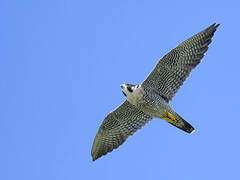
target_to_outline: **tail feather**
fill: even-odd
[[[180,116],[176,113],[168,112],[166,117],[163,117],[161,118],[165,120],[174,126],[188,133],[190,133],[194,132],[194,127],[186,121]]]

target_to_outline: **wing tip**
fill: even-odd
[[[108,151],[99,153],[98,151],[92,152],[91,156],[92,154],[92,160],[93,162],[100,158],[101,157],[105,155],[109,152],[110,152],[114,151],[112,150]]]
[[[219,24],[214,23],[216,24],[215,27],[216,28],[218,28],[220,26],[220,22]]]
[[[102,156],[106,154],[107,153],[103,154],[105,153],[100,154],[102,153],[98,153],[98,151],[94,151],[94,153],[92,150],[91,154],[93,163],[95,161]]]
[[[220,23],[218,24],[216,23],[214,23],[210,26],[217,27],[220,25]]]
[[[92,160],[93,162],[97,159],[99,158],[97,158],[92,156]]]
[[[215,32],[216,30],[220,25],[220,23],[218,24],[214,23],[210,26],[208,27],[210,28],[206,28],[212,32]]]

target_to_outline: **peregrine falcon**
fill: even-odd
[[[123,84],[121,86],[123,94],[126,96],[126,100],[118,107],[110,113],[107,116],[102,123],[95,137],[91,153],[93,161],[119,147],[129,136],[134,134],[134,133],[148,122],[154,118],[161,118],[174,126],[188,133],[192,133],[195,129],[172,109],[169,104],[173,97],[190,73],[200,62],[207,50],[213,36],[219,24],[214,24],[183,42],[164,56],[157,64],[156,66],[147,78],[139,85]]]

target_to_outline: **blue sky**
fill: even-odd
[[[238,2],[224,1],[174,1],[170,2],[162,1],[86,1],[68,0],[15,1],[1,0],[0,5],[0,40],[1,57],[0,66],[0,91],[1,95],[0,108],[0,140],[1,144],[0,153],[0,180],[24,180],[107,179],[111,180],[126,179],[163,179],[168,180],[175,179],[194,180],[211,179],[239,179],[240,154],[239,135],[240,120],[239,115],[240,88],[239,81],[240,76],[239,71],[240,62],[239,57],[240,28],[239,21],[240,15]],[[214,36],[213,41],[206,55],[200,65],[195,69],[170,104],[180,115],[195,127],[196,132],[190,135],[175,128],[162,120],[156,119],[152,121],[130,138],[118,149],[94,162],[91,159],[91,147],[97,130],[105,116],[125,99],[121,92],[120,84],[127,83],[137,84],[144,80],[160,58],[179,43],[215,22],[221,24]]]

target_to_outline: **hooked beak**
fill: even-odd
[[[124,89],[124,84],[123,84],[119,86],[122,87],[120,88]]]

